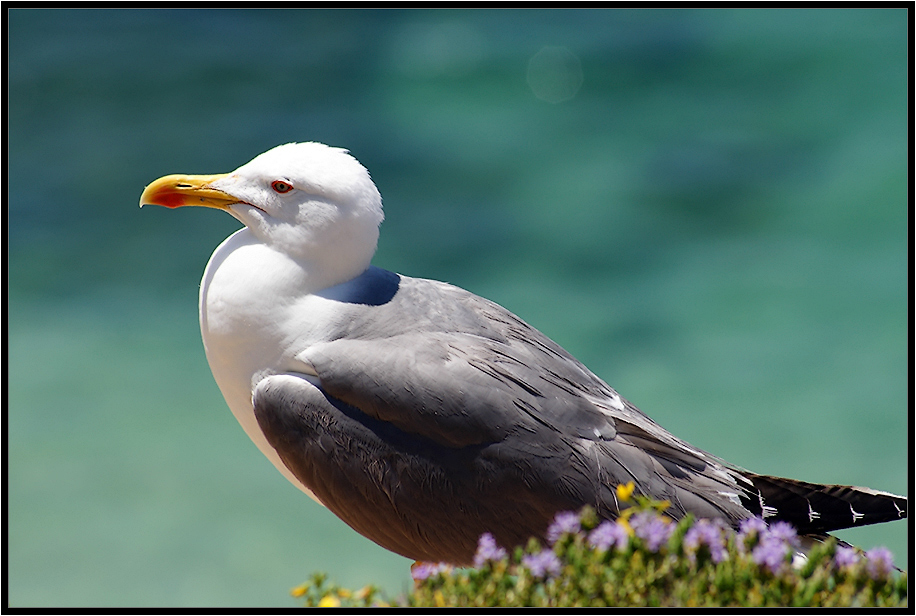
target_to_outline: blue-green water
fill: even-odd
[[[758,472],[908,493],[908,305],[907,16],[905,11],[393,11],[15,10],[9,11],[9,237],[8,604],[18,606],[295,606],[287,591],[318,569],[350,588],[376,582],[395,594],[409,585],[408,562],[364,540],[285,481],[248,440],[229,413],[209,373],[197,330],[198,281],[211,250],[239,224],[215,210],[136,208],[142,186],[163,174],[227,172],[280,142],[316,140],[348,148],[369,168],[385,199],[387,215],[375,264],[410,275],[448,280],[501,303],[555,339],[668,429],[705,449]],[[862,546],[886,545],[908,566],[906,522],[837,533]]]

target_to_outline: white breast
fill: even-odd
[[[315,342],[325,339],[335,323],[333,301],[310,294],[307,272],[296,262],[264,245],[245,228],[225,240],[213,253],[201,281],[200,300],[200,324],[206,355],[214,377],[230,409],[248,436],[283,475],[311,497],[317,499],[288,469],[260,430],[252,408],[252,390],[261,379],[272,374],[301,371],[301,362],[295,356]]]

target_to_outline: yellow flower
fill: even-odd
[[[341,603],[339,598],[333,595],[327,595],[321,599],[317,607],[340,607]]]
[[[443,594],[440,590],[436,590],[434,594],[434,600],[437,607],[445,607],[446,604],[445,599]]]
[[[635,487],[633,482],[629,482],[626,484],[619,484],[616,489],[616,492],[619,499],[623,501],[629,501],[634,493]]]
[[[304,595],[307,591],[307,585],[302,585],[291,589],[290,594],[294,597],[300,597]]]

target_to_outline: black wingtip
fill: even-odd
[[[842,529],[892,521],[906,518],[908,513],[908,498],[867,488],[852,486],[815,484],[784,478],[763,475],[745,474],[758,491],[758,502],[753,510],[769,521],[780,520],[790,522],[802,534],[824,533]]]

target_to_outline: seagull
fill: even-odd
[[[374,543],[413,560],[469,565],[483,533],[489,533],[503,546],[524,545],[530,537],[542,538],[556,513],[591,506],[602,519],[614,519],[627,504],[618,501],[616,487],[632,482],[637,494],[669,502],[668,515],[720,519],[735,527],[750,516],[790,522],[801,535],[820,536],[833,530],[906,518],[908,498],[862,487],[817,484],[748,472],[693,446],[666,431],[547,336],[501,306],[450,284],[400,275],[371,265],[383,216],[381,197],[367,170],[344,149],[311,142],[279,145],[226,175],[167,175],[146,186],[139,203],[169,207],[200,206],[224,210],[245,225],[215,248],[200,284],[199,318],[206,357],[227,405],[252,441],[287,479]]]

